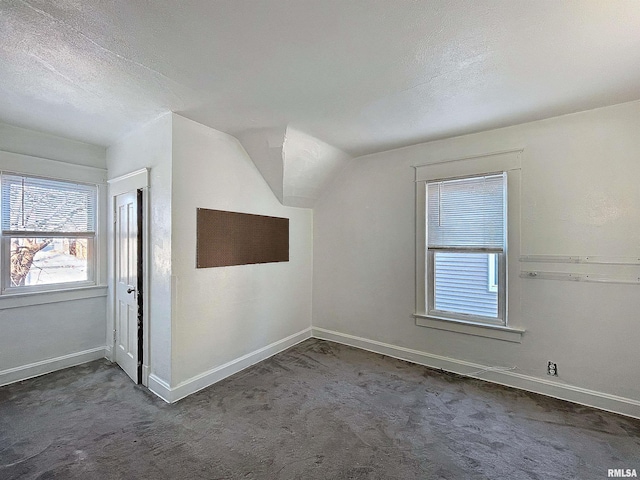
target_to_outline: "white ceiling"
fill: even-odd
[[[104,145],[110,144],[138,125],[168,110],[236,136],[253,129],[291,126],[354,155],[577,111],[640,98],[640,4],[633,0],[423,0],[55,0],[0,0],[0,121]]]

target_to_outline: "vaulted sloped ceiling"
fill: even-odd
[[[312,208],[322,194],[324,188],[351,158],[348,154],[320,140],[289,126],[285,129],[270,128],[247,131],[240,135],[239,139],[276,196],[282,204],[288,206]]]

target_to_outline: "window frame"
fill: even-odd
[[[490,292],[498,292],[499,280],[497,279],[502,278],[498,273],[499,271],[499,259],[493,252],[488,255],[488,281],[487,290]]]
[[[0,229],[0,297],[19,296],[37,293],[58,292],[98,286],[99,270],[99,244],[101,184],[89,181],[81,181],[44,175],[2,170],[0,175],[11,175],[90,186],[94,188],[93,193],[95,195],[94,222],[95,227],[93,232],[47,232],[25,231],[6,232]],[[59,282],[40,285],[16,286],[11,285],[11,241],[15,238],[62,238],[66,239],[77,238],[87,238],[87,279],[79,281]]]
[[[517,325],[521,319],[520,306],[521,289],[519,278],[520,231],[521,161],[523,150],[517,149],[443,160],[435,159],[428,163],[412,166],[415,170],[415,219],[416,235],[415,266],[416,270],[414,319],[418,326],[520,343],[525,330]],[[447,311],[444,316],[437,311],[429,310],[428,286],[433,284],[433,278],[429,278],[426,215],[427,182],[449,179],[489,175],[498,172],[506,172],[506,246],[502,263],[504,292],[504,322],[479,321],[461,314],[454,319]]]
[[[504,189],[503,214],[505,229],[503,248],[499,251],[493,248],[480,248],[428,247],[428,227],[426,227],[424,247],[426,251],[426,295],[427,301],[426,314],[443,319],[457,320],[477,324],[506,326],[507,322],[506,307],[506,298],[507,294],[506,281],[508,241],[506,233],[508,226],[508,199],[507,176],[506,172],[501,171],[497,172],[490,172],[459,177],[425,180],[425,189],[431,184],[445,181],[471,179],[500,175],[504,176],[503,185]],[[435,309],[435,256],[436,252],[489,254],[489,260],[491,254],[496,255],[498,259],[498,286],[497,290],[498,298],[497,318],[450,311],[439,310]],[[428,212],[428,200],[425,194],[425,225],[426,223],[426,212]]]

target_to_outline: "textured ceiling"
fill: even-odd
[[[636,0],[493,0],[487,1],[319,0],[0,0],[0,121],[104,145],[110,144],[137,126],[168,110],[236,136],[253,129],[292,127],[356,155],[437,138],[502,126],[640,98],[640,7]]]

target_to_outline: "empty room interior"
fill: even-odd
[[[640,3],[633,0],[222,0],[218,1],[0,0],[0,479],[593,479],[637,476],[640,471]]]

